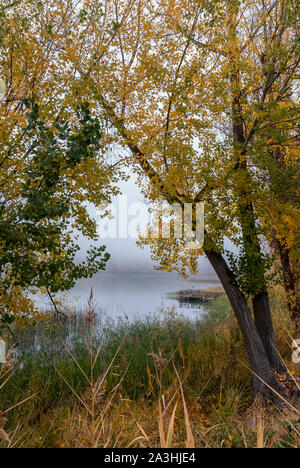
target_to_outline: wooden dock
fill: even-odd
[[[172,294],[173,298],[175,299],[175,298],[181,303],[207,303],[215,299],[220,296],[224,295],[224,291],[220,290],[215,290],[211,291],[205,290],[197,290],[192,289],[188,290],[182,290],[177,293]]]

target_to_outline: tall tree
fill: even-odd
[[[40,3],[20,0],[12,3],[7,2],[0,7],[0,75],[5,85],[0,105],[0,325],[26,319],[35,319],[39,314],[28,294],[34,288],[46,291],[50,294],[71,288],[78,278],[90,276],[97,271],[104,268],[109,257],[103,246],[90,248],[84,262],[78,263],[75,256],[79,249],[77,240],[79,235],[86,236],[91,242],[97,240],[96,223],[87,213],[88,202],[97,204],[109,201],[111,194],[115,193],[114,180],[110,166],[105,162],[101,142],[103,123],[93,115],[93,110],[79,97],[73,107],[68,104],[68,97],[64,91],[64,74],[59,78],[60,61],[51,34],[56,37],[65,30],[68,5],[62,10],[57,9],[65,5],[61,2],[41,7]]]
[[[37,104],[24,103],[29,108],[28,125],[24,129],[23,147],[27,162],[22,171],[18,171],[18,158],[14,161],[18,179],[12,190],[11,179],[6,172],[5,156],[2,152],[3,169],[1,172],[0,195],[0,325],[6,325],[16,321],[23,321],[31,316],[35,320],[39,312],[34,310],[34,305],[27,295],[31,287],[46,290],[53,301],[52,293],[70,289],[79,278],[91,276],[104,267],[109,258],[104,246],[94,247],[89,250],[85,261],[81,264],[77,262],[75,256],[79,248],[73,232],[75,226],[92,239],[96,238],[95,224],[85,214],[81,207],[87,196],[77,193],[67,174],[76,174],[81,164],[97,163],[96,155],[101,139],[99,120],[92,118],[87,105],[82,106],[77,112],[78,126],[71,129],[68,123],[59,121],[55,123],[55,132],[47,127],[39,118],[39,109]],[[19,187],[16,192],[17,183]]]
[[[97,0],[69,1],[57,0],[53,2],[44,1],[30,16],[31,34],[25,34],[17,46],[20,59],[14,62],[15,81],[38,90],[39,98],[46,102],[48,115],[61,103],[62,114],[71,107],[77,108],[79,98],[90,103],[93,112],[110,124],[104,143],[108,146],[117,143],[128,149],[127,157],[118,161],[135,168],[146,196],[154,202],[161,199],[178,204],[206,202],[206,237],[203,251],[190,252],[186,244],[173,239],[167,241],[147,239],[162,268],[183,270],[197,263],[197,256],[205,253],[220,278],[236,316],[245,341],[254,378],[254,393],[267,398],[272,394],[270,387],[285,395],[287,390],[280,382],[275,372],[286,372],[277,352],[267,290],[270,260],[261,250],[261,236],[266,235],[274,224],[274,204],[280,201],[281,167],[274,165],[274,150],[281,144],[288,148],[289,137],[294,137],[299,106],[287,96],[299,64],[299,48],[296,38],[298,3],[294,0],[205,0],[201,2],[193,0],[146,1],[138,0],[108,0],[103,4]],[[287,201],[281,205],[288,215],[290,224],[297,224],[298,211]],[[223,244],[225,236],[237,246],[239,254],[225,256]],[[14,27],[5,42],[12,58],[15,54]],[[295,167],[296,151],[290,151],[290,159],[286,161],[289,172]],[[17,99],[13,86],[7,100]],[[253,302],[254,319],[248,304],[248,298]],[[7,64],[7,77],[11,71]]]
[[[286,392],[273,371],[284,372],[285,368],[277,352],[267,290],[269,260],[261,248],[261,240],[269,215],[265,210],[275,193],[265,181],[266,177],[275,183],[270,167],[270,133],[275,134],[282,128],[287,132],[295,129],[298,106],[286,98],[287,90],[297,71],[299,57],[295,31],[298,5],[295,1],[197,1],[185,0],[155,2],[127,1],[107,1],[103,6],[97,2],[86,1],[77,16],[77,29],[73,27],[73,44],[65,49],[66,55],[77,71],[76,89],[88,97],[112,124],[115,138],[131,151],[126,163],[134,166],[141,177],[148,176],[149,185],[141,178],[146,196],[154,201],[162,197],[170,203],[206,202],[206,237],[204,252],[220,278],[238,320],[247,348],[254,377],[254,391],[269,396],[269,386],[282,393]],[[162,268],[170,268],[170,259],[174,259],[172,267],[180,270],[187,265],[187,254],[181,242],[150,241],[155,257],[161,261]],[[224,257],[223,237],[231,239],[239,249],[239,255],[229,257],[229,264]],[[248,297],[253,301],[254,321],[248,303]],[[80,31],[80,50],[74,45]],[[193,251],[190,264],[195,264],[195,255]]]

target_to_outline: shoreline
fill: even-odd
[[[206,303],[211,301],[217,298],[225,295],[225,292],[222,286],[213,287],[202,289],[192,289],[182,290],[168,294],[168,298],[176,300],[180,302],[189,302]]]

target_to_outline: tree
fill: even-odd
[[[292,319],[295,323],[298,330],[300,329],[300,300],[299,251],[300,229],[299,176],[299,156],[298,138],[294,135],[288,135],[288,144],[291,140],[295,145],[286,144],[282,144],[282,132],[280,132],[281,140],[274,145],[275,149],[271,152],[273,164],[272,173],[272,179],[274,182],[270,187],[275,202],[273,207],[268,207],[271,214],[269,221],[268,232],[268,237],[271,249],[275,254],[282,267],[284,288],[285,288],[287,305]]]
[[[22,174],[18,173],[18,178],[22,176],[19,191],[14,194],[6,191],[7,187],[3,180],[0,186],[0,243],[1,247],[0,266],[0,301],[1,313],[0,318],[3,324],[8,324],[18,319],[23,319],[33,312],[33,305],[24,292],[29,288],[43,288],[50,294],[70,289],[80,277],[90,277],[100,269],[104,269],[109,258],[104,246],[92,248],[88,251],[86,261],[80,264],[75,259],[75,255],[79,248],[72,235],[72,217],[85,215],[81,210],[82,200],[76,198],[77,193],[73,191],[74,184],[65,176],[71,171],[75,175],[81,163],[88,164],[95,159],[101,137],[99,121],[91,117],[87,104],[78,109],[78,127],[71,130],[68,123],[59,121],[55,123],[56,134],[39,119],[39,106],[33,103],[28,115],[29,125],[23,130],[28,140],[24,141],[27,163]],[[95,227],[91,220],[83,218],[76,225],[95,239]],[[28,107],[31,103],[25,103]]]
[[[266,235],[265,226],[270,225],[270,213],[264,211],[274,198],[276,181],[270,168],[274,159],[270,150],[281,128],[285,135],[295,131],[298,106],[286,98],[297,69],[299,57],[295,31],[298,5],[295,1],[208,1],[200,2],[183,0],[154,3],[129,0],[101,4],[91,1],[82,2],[83,9],[73,16],[73,41],[63,50],[77,72],[76,91],[86,96],[112,124],[115,138],[131,151],[126,163],[133,166],[142,177],[147,176],[150,184],[144,183],[144,194],[153,201],[162,197],[170,203],[206,203],[206,238],[204,251],[220,279],[235,313],[245,341],[254,378],[254,393],[269,397],[271,387],[283,395],[287,392],[273,371],[285,372],[285,367],[277,351],[267,291],[269,259],[261,250],[261,236]],[[156,258],[160,258],[162,268],[170,268],[170,258],[175,259],[172,267],[181,270],[187,263],[182,244],[174,241],[165,243],[150,241]],[[239,249],[238,256],[230,255],[228,264],[224,256],[223,237],[231,239]],[[76,50],[75,37],[81,37],[81,48]],[[253,301],[254,320],[248,304],[248,297]],[[193,251],[190,264],[195,264]]]
[[[78,97],[78,102],[73,108],[68,105],[67,96],[62,94],[55,67],[56,51],[51,52],[52,46],[43,34],[46,18],[35,2],[20,1],[6,7],[1,19],[1,75],[6,84],[5,94],[0,105],[0,324],[8,325],[14,321],[34,320],[42,315],[42,311],[36,309],[28,294],[38,289],[47,291],[52,299],[52,293],[70,289],[78,278],[91,276],[100,269],[104,269],[109,258],[104,246],[93,247],[88,251],[86,260],[80,264],[76,260],[76,254],[79,249],[77,241],[80,233],[92,241],[97,240],[96,222],[88,216],[87,205],[90,201],[97,204],[109,201],[111,194],[115,193],[113,176],[109,165],[105,163],[101,149],[102,124],[98,118],[93,116],[88,104]],[[64,23],[55,18],[54,23],[59,30]]]
[[[189,252],[184,244],[173,239],[167,242],[148,240],[162,268],[183,270],[196,264],[198,255],[205,253],[220,278],[236,316],[244,338],[254,379],[254,393],[267,399],[272,393],[269,387],[286,396],[286,390],[277,377],[276,372],[286,372],[276,347],[267,289],[270,260],[261,250],[261,237],[269,235],[271,226],[279,229],[280,223],[274,207],[278,202],[290,219],[284,226],[298,225],[298,211],[290,204],[293,197],[280,201],[281,174],[295,173],[297,152],[289,150],[295,133],[299,106],[288,96],[299,65],[299,52],[296,38],[298,3],[293,0],[196,1],[188,0],[174,0],[157,2],[136,0],[108,0],[103,4],[96,0],[44,2],[37,8],[28,0],[26,21],[21,24],[26,31],[18,45],[17,61],[13,59],[14,81],[22,83],[19,99],[25,89],[33,89],[45,105],[46,115],[54,115],[54,107],[59,108],[64,118],[78,107],[79,99],[89,103],[93,113],[111,125],[102,141],[107,146],[117,143],[130,150],[124,164],[137,170],[146,197],[153,201],[165,200],[171,204],[206,202],[206,237],[203,251]],[[9,57],[15,57],[15,31],[21,9],[7,19],[12,26],[5,42]],[[285,167],[274,163],[274,154],[280,145],[290,154]],[[225,255],[223,244],[224,237],[230,239],[239,251],[238,255]],[[17,94],[13,86],[6,99],[13,102]],[[253,303],[254,319],[248,303],[249,298]],[[11,76],[7,61],[6,75]]]

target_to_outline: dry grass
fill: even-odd
[[[126,325],[121,333],[117,327],[108,340],[97,334],[97,316],[92,295],[81,322],[72,328],[72,340],[67,336],[61,341],[59,358],[50,363],[41,358],[40,367],[37,362],[32,365],[32,357],[23,363],[23,369],[18,369],[12,361],[0,373],[0,390],[3,396],[0,417],[0,447],[114,448],[123,447],[176,448],[187,447],[222,448],[245,447],[269,448],[282,447],[295,448],[300,446],[299,412],[297,408],[285,407],[262,408],[251,400],[251,376],[247,368],[245,351],[236,325],[229,310],[224,314],[225,303],[221,298],[216,301],[210,318],[207,322],[191,326],[185,320],[167,317],[161,322],[155,323]],[[292,333],[292,325],[288,322],[284,333],[280,328],[279,345],[284,358],[290,356],[288,333]],[[299,374],[299,366],[291,365],[291,373]],[[73,344],[76,336],[80,336],[80,346]],[[15,400],[10,402],[10,397],[15,393]],[[275,316],[275,324],[280,321]],[[22,385],[23,393],[18,390]]]

